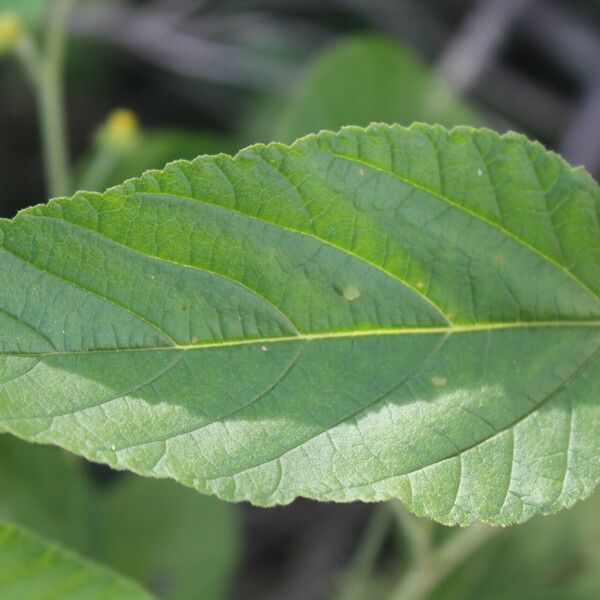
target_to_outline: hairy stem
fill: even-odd
[[[374,509],[366,528],[357,551],[349,567],[336,600],[361,600],[365,597],[365,586],[370,576],[392,521],[392,515],[387,506],[383,505]]]
[[[413,564],[420,565],[425,562],[430,552],[432,543],[433,524],[429,521],[425,519],[421,519],[408,512],[398,500],[393,500],[389,503],[393,510],[399,525],[402,536],[407,547]]]
[[[69,164],[63,83],[63,73],[65,53],[65,44],[67,19],[74,0],[54,0],[50,14],[41,67],[35,85],[42,141],[42,147],[48,188],[51,196],[67,195],[69,191]]]

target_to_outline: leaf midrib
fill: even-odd
[[[365,159],[328,150],[320,149],[324,154],[358,164],[399,180],[411,187],[441,200],[450,206],[499,231],[549,264],[571,280],[600,304],[600,296],[567,268],[502,225],[470,209],[459,202],[417,181]],[[196,197],[166,192],[149,192],[137,190],[126,194],[121,188],[121,193],[126,197],[144,196],[151,197],[167,197],[201,204],[216,209],[221,209],[248,219],[260,222],[288,232],[312,238],[339,251],[345,253],[392,278],[417,295],[434,309],[448,324],[448,328],[454,328],[454,324],[449,320],[441,306],[411,283],[368,259],[355,253],[349,249],[307,231],[272,222],[239,210],[239,209],[209,202]],[[90,233],[94,233],[128,250],[136,252],[149,258],[183,267],[191,268],[224,278],[254,294],[278,312],[297,331],[296,326],[285,313],[255,289],[248,287],[244,283],[220,273],[193,265],[168,260],[161,257],[146,254],[119,243],[112,238],[63,218],[58,220],[74,226]],[[148,323],[172,342],[171,349],[188,349],[188,346],[179,345],[161,329],[153,323]],[[301,333],[293,338],[307,339],[314,335]],[[25,211],[28,217],[53,219],[52,217],[30,214]],[[238,345],[238,343],[223,342],[223,345]],[[24,259],[6,248],[5,249],[18,258]],[[270,338],[255,342],[271,342]],[[134,316],[141,317],[136,312]],[[448,330],[444,327],[443,332]]]
[[[447,335],[513,330],[534,329],[577,329],[600,328],[600,320],[596,321],[560,321],[514,322],[459,325],[446,327],[406,328],[397,328],[365,330],[328,332],[275,337],[231,340],[225,342],[221,341],[146,347],[112,348],[49,352],[5,352],[0,350],[0,356],[45,357],[130,352],[149,352],[182,351],[256,345],[265,346],[279,343],[324,341],[338,339],[352,339],[384,336],[437,335]]]

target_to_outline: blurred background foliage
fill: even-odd
[[[584,164],[597,179],[600,174],[600,2],[594,0],[354,0],[78,0],[69,21],[69,46],[65,75],[69,142],[72,164],[70,189],[102,190],[172,160],[222,152],[232,153],[251,142],[290,141],[310,132],[375,121],[486,125],[499,130],[518,129],[564,154],[572,164]],[[32,446],[6,436],[0,436],[0,518],[16,522],[133,577],[164,599],[372,599],[397,597],[398,577],[412,561],[407,542],[411,526],[435,541],[452,534],[442,526],[396,518],[398,507],[321,504],[300,500],[290,506],[269,510],[229,505],[168,482],[109,472],[52,448]],[[432,599],[591,599],[600,597],[600,495],[566,512],[500,531],[437,587]],[[47,200],[34,100],[21,67],[0,44],[0,216],[12,217],[20,208]],[[10,10],[36,38],[45,27],[46,0],[0,0],[0,16]],[[0,37],[10,35],[11,22],[0,23]]]

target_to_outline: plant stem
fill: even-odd
[[[393,510],[401,529],[402,537],[404,538],[409,550],[413,564],[420,565],[424,563],[431,549],[432,539],[432,523],[425,519],[421,519],[408,512],[398,500],[393,500],[389,502]]]
[[[35,97],[40,128],[45,172],[49,195],[54,197],[68,194],[70,177],[64,101],[63,78],[66,26],[68,15],[74,0],[54,0],[51,11],[42,54],[30,35],[24,33],[16,44],[16,52],[22,63],[31,83]]]
[[[429,549],[419,560],[414,562],[413,566],[402,579],[391,596],[392,600],[423,600],[430,594],[441,581],[478,549],[503,530],[483,525],[474,525],[465,529],[460,530],[453,534],[437,548]]]
[[[29,77],[30,82],[36,90],[38,79],[39,81],[41,66],[41,60],[37,47],[30,36],[23,33],[16,44],[15,51],[22,63],[27,76]]]
[[[50,195],[55,197],[68,194],[70,178],[63,83],[63,75],[65,48],[66,27],[68,16],[74,0],[54,0],[50,14],[45,43],[45,52],[35,86],[41,132],[45,170]]]
[[[392,514],[385,504],[374,508],[358,549],[345,575],[341,590],[337,596],[337,600],[361,600],[365,597],[365,585],[369,578],[379,554],[383,543],[392,521]]]

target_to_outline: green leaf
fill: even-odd
[[[102,558],[96,555],[94,517],[99,507],[95,492],[85,472],[77,458],[59,449],[27,444],[8,435],[1,435],[0,440],[0,521],[8,521],[25,527],[91,558]]]
[[[4,434],[0,439],[0,519],[16,523],[104,564],[158,592],[166,600],[219,600],[227,597],[227,586],[237,562],[240,545],[240,529],[235,507],[213,498],[201,496],[172,482],[143,479],[134,476],[122,477],[101,488],[93,486],[86,473],[75,457],[55,448],[28,444]]]
[[[253,146],[231,158],[223,155],[176,163],[102,194],[85,193],[23,211],[12,221],[1,221],[0,325],[0,427],[27,439],[57,444],[94,460],[147,475],[171,478],[222,498],[265,505],[290,502],[299,495],[329,501],[401,499],[413,512],[447,523],[511,523],[558,510],[590,494],[600,478],[600,418],[597,392],[600,373],[600,273],[599,188],[583,170],[572,170],[563,160],[515,133],[502,136],[487,130],[377,125],[309,136],[292,145]]]
[[[322,52],[308,68],[296,91],[283,112],[275,121],[274,139],[290,142],[303,135],[323,129],[336,130],[348,124],[367,126],[370,122],[393,122],[408,125],[415,121],[438,123],[446,126],[479,124],[483,121],[469,108],[458,100],[423,61],[409,49],[391,40],[373,36],[357,36],[344,39]]]
[[[229,597],[228,588],[240,551],[240,530],[234,507],[215,498],[203,497],[172,482],[135,478],[124,481],[110,490],[105,499],[106,518],[107,562],[114,568],[142,582],[168,600],[220,600]]]
[[[546,518],[536,518],[525,524],[505,531],[496,542],[479,552],[436,591],[431,600],[444,600],[448,598],[463,598],[467,600],[503,600],[507,598],[521,598],[529,600],[586,600],[597,597],[600,590],[600,522],[597,517],[600,506],[600,494],[596,494],[585,503],[577,505],[574,509]]]
[[[8,599],[29,600],[45,600],[49,598],[59,598],[63,600],[150,600],[151,596],[133,584],[106,569],[97,566],[6,523],[0,523],[0,597]]]

